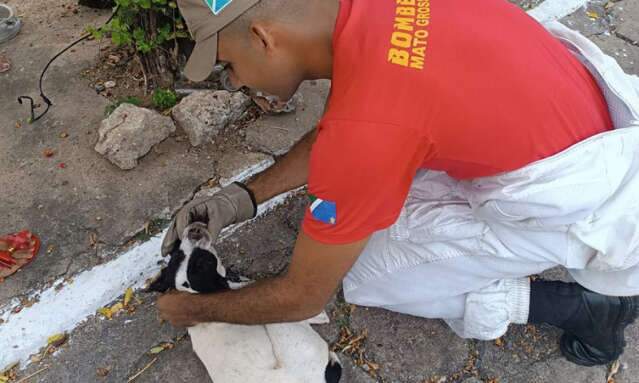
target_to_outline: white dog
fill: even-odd
[[[341,377],[342,368],[336,355],[330,351],[326,342],[311,328],[310,324],[328,323],[328,316],[324,312],[320,316],[303,322],[249,326],[220,323],[207,323],[188,328],[194,350],[207,369],[214,383],[338,383]],[[212,245],[211,237],[204,224],[194,223],[185,229],[182,242],[177,244],[172,254],[168,266],[162,270],[160,277],[150,285],[150,290],[162,292],[172,289],[194,293],[211,293],[227,289],[238,289],[252,282],[242,277],[234,278],[228,275]]]

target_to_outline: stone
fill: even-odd
[[[107,81],[104,83],[104,87],[107,89],[110,89],[116,87],[117,83],[116,82],[111,80],[112,81]]]
[[[176,128],[171,118],[162,115],[157,112],[125,103],[119,106],[109,117],[102,121],[99,131],[99,138],[95,150],[121,169],[128,170],[135,168],[138,163],[138,159],[147,154],[153,146],[165,140]]]
[[[469,356],[469,346],[466,340],[460,338],[449,329],[442,321],[425,319],[396,313],[380,309],[356,307],[351,316],[351,328],[359,334],[366,330],[368,335],[365,344],[365,352],[368,360],[379,364],[381,377],[397,383],[407,383],[428,381],[432,376],[448,376],[461,371],[464,367]]]
[[[224,90],[218,91],[197,91],[186,97],[176,106],[174,107],[172,112],[174,120],[185,132],[189,138],[190,143],[194,146],[199,146],[208,142],[220,132],[224,128],[241,118],[251,103],[251,101],[249,97],[240,92],[236,92],[232,93]]]
[[[283,155],[306,134],[315,128],[324,111],[324,107],[330,88],[330,81],[303,82],[296,96],[298,103],[293,113],[263,116],[246,129],[246,142],[255,149],[277,156]]]

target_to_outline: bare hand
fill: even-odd
[[[198,307],[197,296],[188,293],[173,291],[160,296],[157,301],[157,306],[161,319],[165,320],[177,327],[190,327],[199,323],[196,319],[196,314]]]

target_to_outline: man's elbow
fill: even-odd
[[[316,291],[310,292],[306,289],[297,289],[298,293],[292,297],[292,314],[295,316],[294,321],[303,321],[317,316],[323,311],[331,296],[330,294],[323,294]]]

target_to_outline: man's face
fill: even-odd
[[[244,37],[235,36],[223,31],[219,34],[218,51],[218,61],[228,63],[227,70],[232,84],[236,87],[246,86],[253,89],[277,96],[284,101],[288,100],[293,96],[303,79],[303,73],[293,52],[288,50],[282,46],[272,46],[265,42],[256,34],[251,34],[248,40]]]

